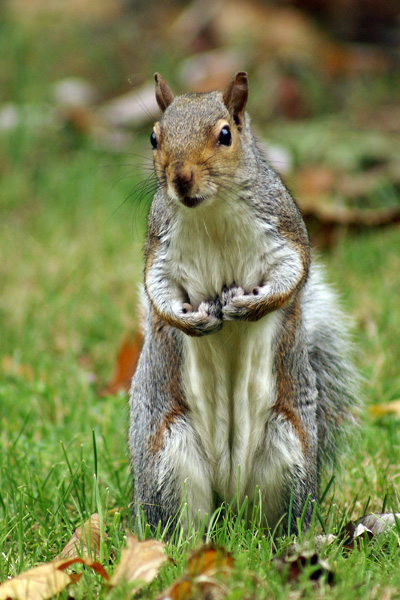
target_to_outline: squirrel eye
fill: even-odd
[[[231,144],[232,138],[229,126],[224,126],[221,130],[219,135],[218,142],[223,145],[230,146]]]
[[[151,144],[154,150],[155,149],[156,149],[158,145],[156,136],[154,130],[151,134],[150,138]]]

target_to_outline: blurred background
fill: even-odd
[[[399,0],[289,0],[283,1],[237,0],[2,0],[0,7],[0,203],[1,210],[2,288],[0,312],[4,327],[2,349],[9,370],[19,355],[29,355],[30,364],[47,352],[53,356],[69,354],[90,370],[92,360],[103,376],[112,363],[113,347],[124,332],[135,329],[136,296],[134,287],[141,276],[145,218],[154,188],[148,135],[159,112],[154,99],[154,71],[160,71],[176,93],[224,88],[234,71],[248,70],[250,82],[249,113],[265,152],[298,201],[307,220],[314,246],[327,255],[328,268],[346,279],[343,292],[365,330],[376,336],[371,296],[362,301],[353,277],[375,276],[377,288],[387,276],[377,273],[374,265],[382,263],[381,251],[389,261],[394,296],[398,292],[400,199],[400,8]]]

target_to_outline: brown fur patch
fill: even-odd
[[[299,321],[300,301],[297,297],[288,310],[286,316],[286,320],[284,324],[278,344],[276,353],[277,387],[277,394],[276,401],[273,408],[276,414],[282,415],[286,420],[290,422],[300,441],[304,454],[307,450],[309,445],[309,438],[308,434],[304,428],[295,406],[295,382],[288,372],[288,364],[291,360],[290,355],[290,349],[294,347],[297,326]]]
[[[244,320],[252,322],[257,321],[265,316],[265,315],[282,307],[287,303],[290,297],[293,293],[293,290],[289,290],[291,291],[286,295],[280,294],[282,295],[269,296],[266,302],[260,303],[255,297],[253,304],[250,308],[248,313],[244,316]]]
[[[165,374],[163,396],[169,400],[167,409],[155,432],[148,436],[147,443],[148,450],[153,456],[157,455],[163,446],[166,432],[170,429],[177,419],[183,416],[188,409],[183,397],[181,388],[180,365],[180,361],[176,346],[166,330],[166,325],[160,315],[153,309],[153,323],[155,336],[159,338],[160,343],[164,348],[163,355],[168,357]]]
[[[166,413],[163,421],[158,428],[155,433],[149,436],[147,440],[147,448],[150,454],[154,456],[158,454],[161,450],[163,446],[164,442],[164,438],[167,431],[168,431],[178,418],[184,415],[186,411],[186,407],[184,410],[181,406],[177,405],[172,407],[170,411]]]

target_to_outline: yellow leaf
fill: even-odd
[[[389,414],[395,414],[400,417],[400,400],[395,400],[390,402],[381,404],[376,404],[369,407],[369,412],[372,417],[380,417]]]
[[[115,569],[110,581],[110,585],[115,586],[122,582],[135,582],[140,581],[145,583],[149,583],[154,580],[158,573],[160,566],[169,558],[164,554],[165,544],[155,540],[138,541],[136,537],[128,534],[127,543],[127,548],[122,550],[120,562]]]
[[[188,559],[187,572],[188,576],[193,577],[206,574],[213,574],[224,569],[231,570],[233,565],[233,557],[223,548],[215,546],[212,544],[207,544],[192,552]]]
[[[91,561],[90,559],[75,558],[71,558],[66,560],[58,560],[38,566],[24,572],[12,579],[3,583],[0,587],[0,600],[45,600],[59,593],[69,585],[77,580],[76,575],[69,575],[63,571],[74,563],[83,564],[91,568],[98,573],[105,579],[109,579],[108,575],[100,563]]]
[[[64,559],[80,556],[86,556],[90,554],[95,556],[99,554],[101,537],[100,532],[100,524],[99,515],[95,513],[84,523],[83,527],[78,527],[70,539],[66,544],[58,557]],[[105,539],[107,539],[107,535],[105,534]]]
[[[53,596],[61,592],[71,581],[70,576],[58,568],[59,563],[53,562],[33,568],[22,573],[13,579],[5,582],[0,587],[0,600],[14,599],[17,600],[44,600]]]
[[[234,562],[232,555],[223,549],[212,544],[208,544],[201,547],[193,552],[189,557],[187,567],[182,577],[178,579],[159,596],[157,600],[185,600],[192,597],[207,598],[211,600],[218,600],[225,597],[228,592],[226,585],[220,580],[221,576],[227,576],[232,570]]]

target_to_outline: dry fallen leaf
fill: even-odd
[[[102,564],[96,561],[93,561],[89,558],[80,558],[77,557],[68,559],[65,560],[57,561],[53,564],[58,564],[58,569],[63,570],[67,568],[73,564],[82,564],[93,569],[97,573],[103,577],[107,581],[109,581],[109,577]],[[69,576],[73,578],[73,574]]]
[[[371,168],[359,173],[344,173],[335,168],[311,166],[297,171],[295,175],[297,195],[300,207],[307,222],[312,222],[314,230],[317,225],[322,235],[318,236],[322,245],[328,247],[333,241],[332,229],[342,226],[357,228],[379,227],[400,222],[400,206],[390,204],[390,199],[386,206],[370,206],[368,201],[382,190],[382,181],[390,181],[396,189],[400,186],[400,176],[388,163],[382,166]]]
[[[361,524],[367,528],[375,535],[379,535],[387,531],[396,525],[396,521],[400,523],[400,513],[371,513],[360,518],[356,523]]]
[[[384,416],[388,414],[394,414],[400,417],[400,400],[395,400],[390,402],[381,404],[376,404],[369,407],[369,412],[372,417],[379,417]]]
[[[232,555],[222,548],[210,544],[208,544],[191,553],[188,559],[187,572],[188,577],[196,577],[205,574],[211,575],[218,571],[226,569],[231,570],[234,562]]]
[[[131,380],[136,367],[143,341],[143,335],[139,330],[132,341],[127,336],[123,341],[118,352],[117,358],[112,376],[109,382],[98,392],[100,396],[104,396],[116,394],[119,391],[128,391],[129,389]]]
[[[107,580],[108,576],[101,564],[86,559],[72,558],[74,559],[54,561],[31,569],[24,572],[12,579],[0,585],[0,600],[45,600],[59,593],[71,583],[77,580],[77,578],[64,572],[65,569],[75,563],[83,564],[90,567]]]
[[[400,523],[400,513],[372,513],[362,517],[355,522],[351,521],[345,525],[341,536],[343,539],[345,548],[353,549],[355,544],[358,549],[363,541],[369,541],[375,536],[386,533],[395,526],[396,520]]]
[[[276,557],[273,561],[278,571],[288,572],[287,574],[289,581],[296,581],[306,566],[314,567],[309,576],[310,581],[319,582],[324,575],[328,584],[332,584],[334,581],[334,574],[332,569],[327,561],[320,558],[318,554],[312,550],[305,550],[300,553],[292,555]]]
[[[343,528],[341,536],[344,541],[343,547],[352,550],[355,546],[358,550],[366,540],[370,541],[373,537],[373,533],[366,527],[362,524],[358,525],[350,520]]]
[[[164,553],[165,544],[156,540],[152,540],[140,541],[135,537],[129,534],[127,538],[127,548],[122,550],[120,561],[115,569],[110,581],[110,586],[115,586],[122,582],[136,582],[149,583],[154,580],[158,573],[160,567],[164,562],[168,560],[168,556]]]
[[[225,597],[228,592],[226,584],[216,577],[223,574],[227,575],[232,569],[234,561],[233,557],[222,548],[208,544],[193,552],[188,559],[188,565],[183,576],[177,580],[159,596],[158,600],[183,600],[194,597],[206,598],[210,600],[216,600]]]
[[[44,600],[53,596],[62,591],[65,587],[71,583],[70,575],[58,569],[58,563],[48,563],[24,572],[11,580],[7,581],[0,586],[0,600],[14,599],[29,600]]]
[[[94,513],[84,524],[83,527],[78,527],[59,555],[59,559],[64,559],[81,556],[86,556],[90,555],[97,556],[100,550],[100,522],[98,513]],[[107,538],[107,533],[103,533],[106,540]]]

